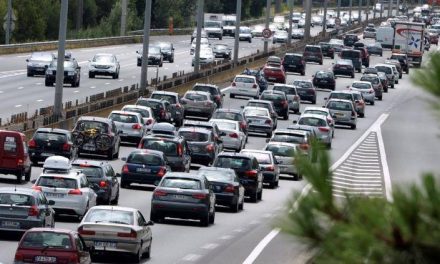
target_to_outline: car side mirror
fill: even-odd
[[[116,177],[121,177],[121,174],[120,173],[116,173],[115,176]]]
[[[36,179],[34,179],[30,181],[32,182],[30,183],[35,184],[36,183]]]
[[[225,96],[224,92],[223,94],[222,92],[222,96]]]
[[[297,120],[292,120],[294,121],[291,123],[296,124],[299,122]]]
[[[240,108],[244,109],[245,106],[243,105],[241,105]]]
[[[139,51],[136,51],[137,54],[139,54]]]
[[[48,206],[49,204],[50,206],[55,205],[55,201],[51,200],[49,200],[48,202]]]
[[[150,220],[144,224],[146,225],[144,226],[153,226],[154,224],[154,222]]]
[[[127,161],[127,157],[122,157],[121,160],[123,161]]]
[[[220,134],[220,136],[226,136],[226,132],[223,132],[223,130]]]

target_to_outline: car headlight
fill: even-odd
[[[48,70],[47,69],[46,74],[51,75],[53,74],[53,71],[52,70]]]
[[[74,74],[74,72],[73,71],[69,71],[67,74],[69,75],[67,76],[73,76]]]

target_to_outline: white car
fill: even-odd
[[[202,48],[201,48],[199,56],[199,64],[201,65],[211,63],[213,63],[215,57],[213,52],[211,48],[209,47],[204,47]],[[195,62],[195,56],[193,56],[192,61],[192,66],[194,66]]]
[[[313,24],[313,25],[317,25],[322,26],[323,20],[322,16],[318,16],[320,15],[316,16],[313,16],[311,19],[311,20]]]
[[[91,187],[90,189],[90,184],[85,174],[80,171],[71,169],[70,159],[60,156],[53,156],[46,159],[43,166],[43,173],[38,178],[32,188],[43,192],[48,199],[54,201],[55,203],[52,207],[55,211],[57,215],[74,215],[81,219],[86,214],[87,210],[96,205],[97,195]]]
[[[120,133],[120,137],[122,141],[128,141],[136,143],[140,142],[140,141],[146,133],[145,123],[140,113],[134,112],[113,110],[108,117],[109,119],[113,120],[117,129]]]
[[[258,100],[260,92],[260,88],[258,84],[255,76],[247,75],[237,75],[234,79],[231,85],[230,94],[230,98],[235,98],[235,96],[241,96],[252,97]]]
[[[111,54],[107,54],[101,53],[95,55],[92,60],[89,61],[89,78],[95,78],[96,75],[110,76],[114,79],[118,79],[119,77],[120,68],[120,64],[118,60],[115,55]]]
[[[232,149],[238,152],[239,151],[244,148],[247,140],[247,136],[243,131],[240,125],[240,122],[236,121],[229,120],[223,119],[211,119],[210,122],[216,124],[222,133],[221,139],[222,139],[223,148],[228,149]]]
[[[240,42],[242,40],[248,41],[250,44],[252,41],[252,33],[250,28],[248,27],[240,27],[239,34],[239,38]]]
[[[202,37],[200,43],[200,49],[204,48],[205,47],[210,47],[211,45],[209,39],[205,37]],[[190,55],[193,55],[195,51],[196,45],[196,38],[194,38],[191,44]]]
[[[251,33],[253,37],[262,37],[262,31],[264,30],[264,26],[260,25],[257,25],[252,28]]]
[[[144,126],[147,131],[150,131],[152,127],[156,122],[155,117],[154,119],[154,114],[151,108],[146,106],[136,105],[126,105],[120,110],[122,111],[126,111],[135,112],[141,114],[142,117],[144,121]]]
[[[287,43],[288,41],[288,33],[284,30],[277,30],[273,35],[273,44],[278,43]]]
[[[302,114],[316,114],[325,116],[331,125],[334,125],[334,121],[330,113],[329,109],[322,107],[309,106],[305,108]],[[333,126],[333,131],[332,136],[334,133],[334,128]]]

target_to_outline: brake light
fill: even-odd
[[[28,216],[38,216],[40,211],[36,205],[32,205],[29,209],[28,212]]]
[[[212,104],[212,102],[208,101],[209,102],[205,102],[204,105],[205,106],[211,106]]]
[[[214,150],[214,146],[211,144],[206,146],[206,150],[209,152],[213,152]]]
[[[79,257],[78,253],[74,253],[70,255],[69,258],[68,262],[69,264],[72,263],[79,263],[79,261],[80,257]]]
[[[329,130],[329,128],[325,127],[319,127],[318,129],[322,132],[328,132]]]
[[[370,90],[369,91],[370,94],[374,93],[374,90],[372,89]]]
[[[179,156],[183,155],[183,148],[181,144],[179,144],[177,150]]]
[[[62,147],[62,150],[65,151],[70,151],[71,147],[71,144],[67,143],[64,143]]]
[[[300,144],[299,148],[303,150],[308,150],[309,149],[309,145],[307,144]]]
[[[235,87],[236,85],[236,83],[234,82],[232,82],[231,86]]]
[[[137,123],[133,125],[132,128],[133,129],[137,129],[138,130],[142,128],[143,127],[139,124]]]
[[[233,193],[235,192],[235,189],[233,185],[232,184],[228,184],[224,189],[224,192],[228,192]]]
[[[28,143],[28,148],[36,148],[37,146],[36,141],[33,139],[31,139]]]
[[[166,171],[164,167],[160,167],[159,171],[157,172],[157,176],[162,177],[165,175]]]
[[[159,197],[160,196],[166,196],[167,194],[168,193],[162,190],[156,190],[155,192],[154,190],[153,196]]]
[[[220,95],[216,95],[215,98],[217,101],[220,101],[221,99]]]
[[[257,177],[258,173],[256,170],[248,170],[250,171],[245,171],[245,176],[250,177]]]
[[[265,124],[272,124],[272,121],[268,119],[268,120],[265,121]]]
[[[257,88],[257,85],[255,84],[253,84],[252,88]]]
[[[122,169],[122,173],[128,173],[129,172],[128,165],[123,165]]]
[[[359,101],[358,100],[357,105],[364,105],[364,102],[363,101]]]
[[[204,193],[197,193],[192,195],[193,198],[201,200],[206,198],[207,195]]]
[[[238,134],[234,132],[235,133],[231,133],[230,132],[229,137],[235,138],[238,138]]]
[[[267,171],[274,171],[274,169],[275,169],[273,165],[271,165],[267,167],[264,169]]]
[[[68,194],[71,195],[82,195],[82,191],[78,189],[73,189],[69,191]]]
[[[84,230],[83,227],[81,227],[78,229],[78,233],[82,235],[95,235],[95,231],[89,230]]]
[[[107,187],[107,182],[105,181],[101,181],[100,180],[99,185],[101,188]]]
[[[24,163],[25,162],[21,159],[17,159],[17,165],[23,165]]]
[[[120,232],[118,232],[117,235],[119,237],[131,238],[135,238],[137,237],[137,233],[133,230],[132,229],[130,233]]]
[[[148,119],[146,123],[146,125],[151,125],[153,120],[152,119]]]
[[[33,185],[32,188],[33,190],[38,191],[42,191],[42,187],[40,186]]]
[[[24,255],[22,253],[18,252],[16,252],[14,260],[17,262],[25,260],[24,259]]]

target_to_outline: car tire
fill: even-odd
[[[353,73],[351,76],[351,78],[355,78],[355,74]]]
[[[312,101],[312,104],[316,104],[316,99]]]
[[[293,180],[295,181],[299,181],[300,179],[300,175],[301,174],[297,173],[293,175]]]
[[[118,78],[118,74],[115,72],[112,76],[113,79],[117,79]]]
[[[16,176],[17,179],[16,180],[17,183],[20,184],[22,183],[22,181],[24,174],[24,170],[22,171],[20,171]]]
[[[381,53],[380,56],[383,57],[383,53]]]
[[[304,76],[305,75],[305,71],[303,71],[302,73],[301,71],[301,76]]]
[[[117,194],[115,198],[112,200],[111,200],[110,204],[113,205],[117,205],[119,202],[119,195],[120,191],[118,187],[118,189]]]
[[[95,74],[90,72],[89,71],[89,75],[88,73],[89,78],[95,78]],[[138,64],[138,66],[139,66],[139,65]]]
[[[141,250],[140,248],[139,251],[137,253],[132,255],[132,262],[135,263],[140,263],[142,259],[142,255]]]
[[[47,80],[45,80],[45,86],[53,86],[53,82],[51,82]]]
[[[112,146],[108,151],[107,155],[106,155],[108,160],[113,160],[114,155]]]
[[[359,116],[359,117],[364,118],[365,116],[365,114],[364,113],[360,113]]]
[[[319,63],[319,65],[323,65],[323,61],[321,60]]]
[[[355,130],[356,129],[356,125],[352,125],[350,126],[352,130]]]
[[[331,149],[332,147],[332,143],[330,142],[331,143],[327,143],[326,147],[328,148],[326,149]]]
[[[31,162],[32,166],[38,166],[38,161],[36,160],[32,160],[31,158]]]
[[[277,185],[276,186],[277,182],[275,181],[269,183],[269,188],[271,189],[275,189]]]
[[[378,97],[379,101],[382,101],[383,96],[382,95]]]
[[[222,35],[220,35],[219,40],[222,40]]]
[[[288,112],[287,114],[285,114],[283,118],[284,120],[288,120],[289,116]]]
[[[209,215],[209,224],[214,224],[215,220],[215,205],[214,208],[214,212],[213,210],[212,214]]]
[[[263,196],[263,189],[262,187],[259,193],[258,191],[257,198],[260,202],[261,201]]]
[[[130,182],[124,181],[126,180],[121,179],[121,188],[125,189],[129,189],[130,187]]]
[[[174,61],[174,57],[172,57],[171,59],[170,57],[169,63],[173,63]]]
[[[152,258],[151,257],[151,252],[152,242],[152,238],[150,242],[150,243],[147,249],[143,254],[142,257],[148,259]]]
[[[163,67],[163,63],[162,61],[159,65],[159,67]]]
[[[240,208],[239,200],[238,197],[236,203],[231,204],[230,206],[230,210],[235,213],[239,212]]]
[[[395,83],[391,84],[391,88],[394,88],[395,85],[393,84]]]
[[[408,73],[409,75],[409,68],[405,71],[407,75]]]
[[[32,169],[32,168],[30,165],[28,172],[25,172],[25,181],[29,182],[31,177]]]
[[[252,43],[252,39],[251,38],[247,41],[250,43]]]
[[[268,132],[267,135],[268,138],[271,138],[272,136],[272,132]]]
[[[200,219],[200,225],[204,227],[208,227],[209,225],[210,217],[210,213],[208,212],[207,211],[206,215],[202,216]]]
[[[258,192],[253,193],[250,197],[250,201],[253,203],[257,203],[258,199]]]
[[[244,197],[242,201],[239,205],[239,210],[244,210]]]
[[[154,222],[152,223],[157,223],[161,222],[161,218],[162,219],[158,213],[151,211],[150,214],[150,220]]]
[[[235,98],[235,95],[234,94],[230,94],[229,97],[231,98]]]
[[[33,77],[34,75],[32,72],[28,71],[27,73],[27,77]]]

